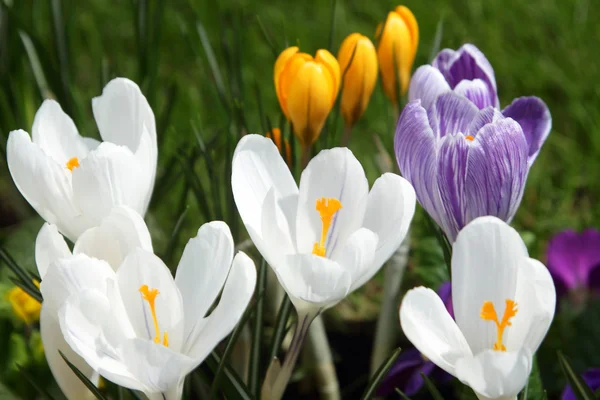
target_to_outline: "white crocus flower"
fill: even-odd
[[[10,133],[7,145],[7,158],[9,170],[18,189],[35,210],[48,222],[56,225],[59,231],[73,241],[88,228],[98,225],[103,217],[109,214],[113,206],[124,205],[129,206],[143,216],[148,206],[154,184],[157,159],[157,148],[155,118],[150,106],[137,85],[128,79],[116,78],[107,84],[101,96],[93,99],[92,108],[103,142],[80,136],[72,120],[55,100],[45,100],[36,114],[33,125],[31,138],[24,130],[18,130]]]
[[[150,251],[139,247],[128,254],[115,273],[110,263],[80,254],[75,258],[62,259],[51,264],[42,283],[42,293],[46,301],[55,301],[54,296],[62,297],[61,292],[72,292],[69,287],[80,285],[79,290],[63,301],[59,312],[60,326],[65,339],[72,349],[103,377],[121,386],[145,392],[150,399],[180,399],[185,376],[200,364],[221,340],[230,333],[241,317],[252,296],[256,281],[256,271],[252,260],[241,251],[234,257],[234,245],[228,226],[222,222],[211,222],[200,227],[197,237],[190,240],[186,246],[174,279],[166,265]],[[222,290],[220,300],[214,309],[206,315]]]
[[[447,311],[442,301],[434,291],[421,287],[410,290],[405,296],[400,309],[400,319],[402,328],[407,337],[423,355],[473,389],[479,399],[495,399],[510,400],[515,399],[526,383],[532,367],[532,358],[548,330],[554,315],[556,294],[552,279],[546,267],[538,261],[528,257],[528,252],[519,234],[506,223],[495,217],[479,217],[469,224],[460,232],[453,246],[452,265],[452,293],[455,322]]]
[[[105,286],[103,273],[105,264],[98,260],[104,260],[115,270],[122,262],[127,254],[137,248],[152,252],[151,238],[143,219],[134,211],[126,207],[116,207],[103,219],[98,227],[91,228],[82,234],[76,242],[72,254],[64,239],[55,226],[47,223],[42,227],[36,239],[35,256],[39,274],[42,279],[41,290],[44,297],[40,318],[40,330],[46,358],[57,383],[67,398],[71,400],[88,399],[95,398],[92,394],[70,369],[59,354],[59,349],[83,373],[94,383],[98,383],[98,374],[79,356],[74,352],[66,342],[59,326],[58,312],[65,300],[71,295],[80,291],[88,285]],[[89,256],[94,258],[89,263],[89,274],[85,280],[76,279],[68,280],[68,284],[63,284],[56,286],[49,271],[51,265],[56,262],[64,266],[90,260]]]
[[[233,156],[232,177],[232,189],[237,208],[253,242],[274,271],[299,312],[313,313],[333,305],[369,280],[398,247],[407,233],[415,208],[415,193],[411,185],[399,175],[387,173],[376,180],[371,191],[362,166],[348,148],[337,148],[322,151],[311,160],[302,174],[299,188],[273,141],[258,135],[246,135],[239,143]]]
[[[232,189],[237,208],[253,242],[275,273],[297,310],[298,322],[290,350],[274,383],[264,388],[273,399],[280,398],[290,376],[306,333],[313,319],[324,309],[334,305],[370,279],[398,247],[406,235],[415,210],[415,192],[411,185],[400,176],[388,172],[376,180],[371,191],[362,166],[348,148],[337,148],[322,151],[311,160],[302,174],[299,188],[273,141],[258,135],[248,135],[240,140],[233,157],[232,174]]]

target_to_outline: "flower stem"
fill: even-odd
[[[301,168],[301,171],[305,169],[310,160],[311,154],[311,146],[309,145],[304,145],[302,148]]]
[[[343,147],[348,147],[349,142],[351,137],[352,130],[352,126],[345,125],[344,129],[344,133],[342,138],[341,145]]]
[[[291,344],[280,371],[271,388],[269,400],[279,400],[281,399],[291,376],[301,350],[309,328],[312,322],[319,312],[298,312],[298,318]]]

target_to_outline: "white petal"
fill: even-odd
[[[7,161],[10,172],[16,186],[24,197],[43,219],[52,224],[57,225],[58,230],[74,242],[82,231],[89,225],[81,215],[80,211],[74,206],[70,171],[64,166],[57,163],[30,140],[29,136],[25,131],[19,130],[10,133],[7,145]]]
[[[57,260],[50,265],[41,283],[40,289],[44,299],[44,305],[56,311],[57,311],[68,297],[72,294],[85,290],[95,289],[102,293],[106,293],[108,280],[114,279],[115,275],[112,269],[106,262],[96,259],[91,258],[82,254],[80,254]]]
[[[60,350],[69,361],[75,365],[90,381],[97,385],[98,383],[98,374],[86,363],[84,359],[74,352],[65,340],[60,328],[55,310],[50,310],[43,305],[40,317],[40,331],[46,359],[53,375],[60,388],[68,400],[78,400],[76,399],[89,400],[96,398],[90,391],[73,372],[65,362],[59,353]]]
[[[39,275],[43,279],[47,271],[50,264],[58,259],[70,256],[71,252],[66,242],[63,237],[58,231],[55,225],[45,223],[40,230],[36,238],[35,247],[35,259]]]
[[[156,148],[156,128],[154,115],[146,99],[137,85],[131,80],[124,78],[114,78],[103,89],[102,95],[92,100],[93,113],[103,140],[128,147],[133,154],[137,151],[145,127]]]
[[[527,381],[531,371],[532,363],[531,355],[528,350],[524,349],[520,351],[514,351],[500,352],[492,350],[486,350],[474,356],[465,357],[457,361],[456,366],[456,377],[464,383],[469,386],[477,393],[479,398],[506,400],[516,399],[517,394],[523,389]]]
[[[118,321],[112,317],[111,305],[108,298],[100,292],[93,290],[88,290],[73,295],[69,297],[59,311],[60,326],[64,338],[71,348],[101,375],[105,378],[118,385],[137,390],[146,389],[129,371],[122,359],[119,349],[115,348],[114,344],[107,341],[104,330],[117,331],[120,327]],[[120,342],[124,342],[128,339],[124,333],[118,345],[120,349]]]
[[[324,150],[311,160],[302,174],[300,182],[300,191],[298,201],[298,212],[296,221],[297,243],[297,249],[299,253],[311,253],[315,242],[320,241],[322,225],[320,215],[316,208],[316,199],[327,198],[335,198],[341,202],[342,207],[335,215],[327,236],[326,243],[327,257],[334,258],[337,247],[341,250],[346,239],[362,225],[367,203],[368,189],[368,183],[362,166],[349,149],[345,148],[336,148],[329,150]]]
[[[311,254],[297,254],[285,256],[285,264],[280,267],[274,268],[280,282],[290,297],[297,309],[308,305],[320,308],[332,306],[344,298],[348,293],[351,287],[352,279],[350,271],[332,260]]]
[[[167,266],[154,254],[140,248],[131,252],[117,271],[117,277],[120,293],[128,315],[137,336],[153,341],[157,333],[153,323],[153,319],[149,303],[143,299],[140,289],[143,285],[147,285],[149,289],[158,289],[159,293],[155,301],[155,308],[159,326],[161,343],[163,339],[164,332],[168,332],[169,347],[178,352],[181,347],[183,332],[183,307],[181,295]]]
[[[74,201],[86,216],[92,219],[94,225],[98,225],[105,216],[109,215],[113,207],[121,205],[129,206],[141,215],[144,210],[148,187],[142,181],[147,172],[143,170],[137,161],[135,156],[128,148],[104,142],[96,150],[91,152],[73,171],[73,181]]]
[[[373,267],[376,271],[385,263],[398,248],[406,236],[415,211],[416,199],[415,190],[407,180],[395,174],[387,173],[376,180],[369,194],[367,208],[364,219],[363,226],[377,234],[379,238]]]
[[[73,251],[74,254],[84,253],[91,257],[101,259],[107,261],[115,271],[130,252],[139,247],[150,252],[153,252],[150,234],[144,221],[140,215],[130,208],[124,206],[120,206],[112,209],[109,215],[102,220],[100,226],[88,229],[79,238],[75,244]]]
[[[275,191],[272,187],[265,197],[262,208],[261,215],[261,229],[262,235],[261,240],[255,241],[255,245],[265,259],[272,267],[276,267],[282,263],[285,256],[296,252],[287,218],[276,202]],[[292,197],[297,200],[297,196]]]
[[[556,292],[552,278],[547,268],[540,261],[528,258],[519,266],[515,299],[518,305],[518,311],[515,317],[511,320],[512,326],[505,331],[507,349],[518,349],[525,346],[533,355],[541,343],[549,328],[554,316],[556,301]]]
[[[47,155],[51,157],[60,165],[65,165],[71,158],[76,157],[80,160],[86,156],[89,151],[89,148],[84,139],[79,134],[71,118],[65,113],[57,102],[49,99],[44,101],[35,116],[32,129],[32,140]]]
[[[231,182],[233,194],[238,211],[253,240],[261,236],[261,212],[267,192],[273,188],[276,201],[280,206],[285,214],[291,218],[289,222],[291,232],[295,232],[294,226],[295,222],[295,204],[298,192],[297,186],[292,175],[272,140],[258,135],[246,135],[240,141],[237,146],[233,157]],[[293,212],[287,212],[290,206]]]
[[[152,341],[138,338],[133,338],[123,343],[121,350],[125,364],[129,372],[143,384],[145,393],[162,393],[167,392],[178,386],[181,379],[193,368],[194,362],[192,359],[180,353],[174,351],[169,347],[154,343]]]
[[[378,235],[365,228],[360,228],[347,239],[343,249],[337,253],[336,262],[343,268],[347,269],[351,275],[352,283],[350,291],[356,290],[366,282],[376,273],[379,268],[374,268],[374,259],[378,241]]]
[[[234,245],[230,230],[226,223],[219,221],[203,224],[198,231],[197,236],[189,240],[185,248],[177,269],[175,282],[182,296],[185,320],[184,339],[193,334],[193,331],[198,322],[202,320],[222,289],[232,264]]]
[[[423,107],[427,109],[432,105],[437,97],[442,94],[451,90],[451,89],[446,80],[440,71],[430,65],[423,65],[416,70],[411,79],[408,94],[409,101],[420,99]]]
[[[485,301],[492,301],[500,321],[505,310],[505,299],[515,300],[518,270],[528,256],[526,248],[518,232],[496,217],[481,217],[474,220],[461,230],[453,246],[452,263],[452,287],[454,312],[456,321],[468,342],[474,354],[493,348],[498,333],[494,321],[487,321],[480,318],[481,309]]]
[[[194,332],[185,345],[184,353],[193,359],[196,365],[200,364],[217,345],[222,340],[231,332],[245,311],[254,291],[256,282],[256,270],[253,262],[244,252],[238,252],[234,259],[233,264],[218,304],[208,317],[202,321],[202,326]]]
[[[452,375],[456,375],[455,368],[457,360],[463,357],[472,355],[468,343],[458,327],[448,312],[442,300],[433,290],[422,287],[418,287],[407,292],[400,306],[400,323],[403,331],[412,344],[424,355],[439,367]]]

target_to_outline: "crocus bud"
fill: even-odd
[[[318,50],[314,58],[308,54],[299,52],[298,47],[290,47],[282,52],[275,63],[274,74],[275,86],[280,105],[286,117],[292,122],[295,133],[303,147],[311,146],[319,135],[326,119],[335,102],[340,84],[340,70],[338,62],[332,54],[325,50]]]
[[[291,164],[291,149],[288,139],[283,139],[282,141],[282,136],[280,128],[274,128],[265,134],[266,137],[271,139],[275,143],[281,155],[285,154],[285,159],[288,166],[292,165]],[[282,144],[285,148],[285,153],[283,153],[282,148]]]
[[[340,70],[343,74],[344,83],[342,91],[341,109],[347,127],[351,127],[358,121],[366,109],[377,79],[377,72],[378,64],[376,51],[372,42],[365,36],[358,33],[353,33],[343,41],[338,53],[338,61],[340,65]]]
[[[393,11],[389,12],[382,30],[380,25],[377,30],[376,35],[379,39],[377,52],[383,83],[385,93],[392,102],[396,103],[398,87],[397,76],[400,82],[400,88],[402,96],[406,93],[409,84],[411,71],[418,45],[419,34],[417,21],[411,11],[406,6],[399,6]]]
[[[38,321],[40,317],[41,303],[39,302],[18,286],[16,286],[8,292],[7,297],[8,300],[11,305],[14,315],[23,322],[27,324]],[[34,282],[39,288],[39,283],[35,281]]]

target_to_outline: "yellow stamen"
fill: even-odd
[[[312,253],[319,256],[324,257],[326,253],[325,242],[335,213],[341,209],[342,205],[340,201],[334,198],[323,198],[325,197],[316,200],[316,209],[320,215],[322,223],[322,229],[320,242],[315,242],[314,244]]]
[[[74,168],[76,168],[80,166],[79,161],[77,157],[72,157],[74,158],[69,159],[66,164],[66,167],[72,172]]]
[[[466,135],[468,136],[465,136],[465,139],[469,141],[473,141],[474,139],[474,137],[470,135]]]
[[[161,342],[160,337],[160,331],[155,306],[155,302],[157,295],[161,293],[155,288],[149,289],[148,285],[143,285],[139,288],[139,292],[142,294],[142,298],[149,303],[150,309],[152,314],[156,335],[153,341],[158,344]],[[168,347],[168,334],[166,331],[164,334],[163,345]]]
[[[512,325],[510,319],[514,317],[518,311],[517,307],[518,305],[513,300],[505,299],[506,304],[504,313],[501,321],[498,321],[498,317],[492,301],[485,301],[480,312],[480,316],[483,320],[490,321],[494,321],[497,327],[497,340],[493,347],[493,350],[498,351],[506,351],[506,348],[502,342],[503,334],[505,328]]]

